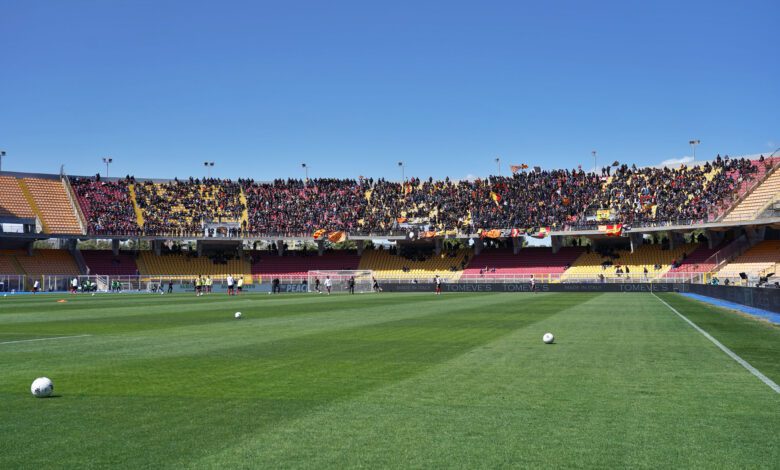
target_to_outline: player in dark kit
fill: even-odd
[[[442,280],[437,274],[434,279],[435,285],[435,293],[436,295],[440,295],[441,293],[441,286]]]
[[[351,276],[349,279],[348,283],[349,291],[350,294],[354,294],[355,288],[355,280],[354,276]]]

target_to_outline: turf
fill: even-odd
[[[0,468],[53,467],[321,468],[368,467],[432,468],[559,467],[646,467],[775,468],[780,460],[780,396],[722,352],[650,294],[540,294],[391,294],[346,296],[250,295],[243,298],[133,295],[62,296],[69,302],[56,304],[57,296],[0,298],[0,395]],[[773,380],[780,383],[780,328],[669,293],[661,297]],[[54,379],[56,398],[34,400],[28,392],[31,381],[42,374]],[[556,333],[556,345],[544,345],[540,338],[546,330]],[[9,341],[79,335],[91,336],[31,342]],[[243,311],[243,320],[233,320],[234,311]]]

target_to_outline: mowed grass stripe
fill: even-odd
[[[442,311],[431,308],[427,312],[411,309],[409,313],[429,318],[429,324],[419,323],[415,327],[430,330],[429,340],[415,340],[409,323],[402,318],[385,322],[388,340],[377,342],[376,326],[352,328],[345,332],[328,332],[246,348],[233,348],[220,355],[200,355],[182,359],[182,363],[151,361],[137,369],[124,360],[116,365],[117,375],[108,380],[97,393],[102,396],[74,394],[74,400],[64,398],[45,403],[57,408],[57,426],[67,425],[70,420],[83,424],[83,407],[90,403],[107,411],[105,415],[87,414],[88,418],[99,422],[104,431],[87,444],[102,459],[108,447],[129,466],[146,465],[152,457],[158,464],[183,455],[200,454],[262,429],[271,429],[285,420],[308,413],[327,402],[342,399],[410,376],[506,333],[506,318],[517,296],[478,296],[446,296],[439,298]],[[474,329],[475,337],[463,337],[460,328],[452,328],[456,338],[447,338],[448,332],[438,317],[445,316],[474,315],[474,327],[480,317],[494,319],[494,326]],[[79,453],[61,448],[63,444],[44,440],[24,458],[64,453],[78,459]],[[88,369],[64,388],[89,387],[102,378],[93,376]],[[39,412],[41,406],[29,401],[21,402],[20,414]],[[136,454],[136,446],[115,448],[116,440],[143,444],[144,452]],[[519,328],[529,319],[518,318],[512,328]],[[115,422],[117,414],[123,416],[122,426]],[[538,295],[533,302],[542,302],[545,296]],[[24,436],[18,436],[17,445],[25,442]],[[139,373],[145,389],[139,390]],[[122,401],[113,393],[128,395]],[[157,396],[141,396],[136,393],[152,393]],[[388,314],[394,310],[388,303]],[[194,366],[185,365],[188,359]]]
[[[714,306],[676,294],[659,294],[658,296],[680,312],[693,322],[776,383],[780,383],[780,326],[724,308]]]
[[[276,427],[247,437],[241,442],[185,467],[212,468],[246,462],[262,467],[275,467],[299,461],[312,468],[439,467],[481,468],[542,466],[549,467],[770,467],[780,455],[766,431],[780,426],[775,408],[779,403],[762,385],[738,369],[723,372],[724,355],[702,345],[696,332],[682,327],[646,294],[599,295],[504,335],[403,380],[331,404]],[[540,338],[544,331],[554,331],[559,338],[557,345],[543,345]],[[714,387],[703,386],[712,376],[722,377]]]

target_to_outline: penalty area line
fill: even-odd
[[[742,366],[777,393],[780,393],[780,386],[724,345],[708,333],[686,317],[654,293],[652,295],[677,315],[714,344],[735,361]]]
[[[9,344],[21,343],[30,342],[41,341],[54,340],[76,338],[89,337],[93,335],[87,334],[82,335],[66,336],[55,337],[40,338],[21,340],[16,340],[10,341],[0,342],[0,345]]]

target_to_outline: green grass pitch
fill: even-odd
[[[35,296],[0,298],[0,468],[161,468],[334,468],[357,467],[435,468],[562,467],[635,468],[778,468],[780,461],[780,396],[711,343],[650,294],[428,294],[228,296],[159,295]],[[780,328],[672,294],[661,297],[775,382],[780,382]],[[28,389],[37,376],[49,376],[55,383],[55,398],[34,399]],[[547,330],[557,335],[555,345],[544,345],[540,339]],[[234,311],[244,312],[242,320],[233,320]],[[79,337],[19,342],[64,336]]]

